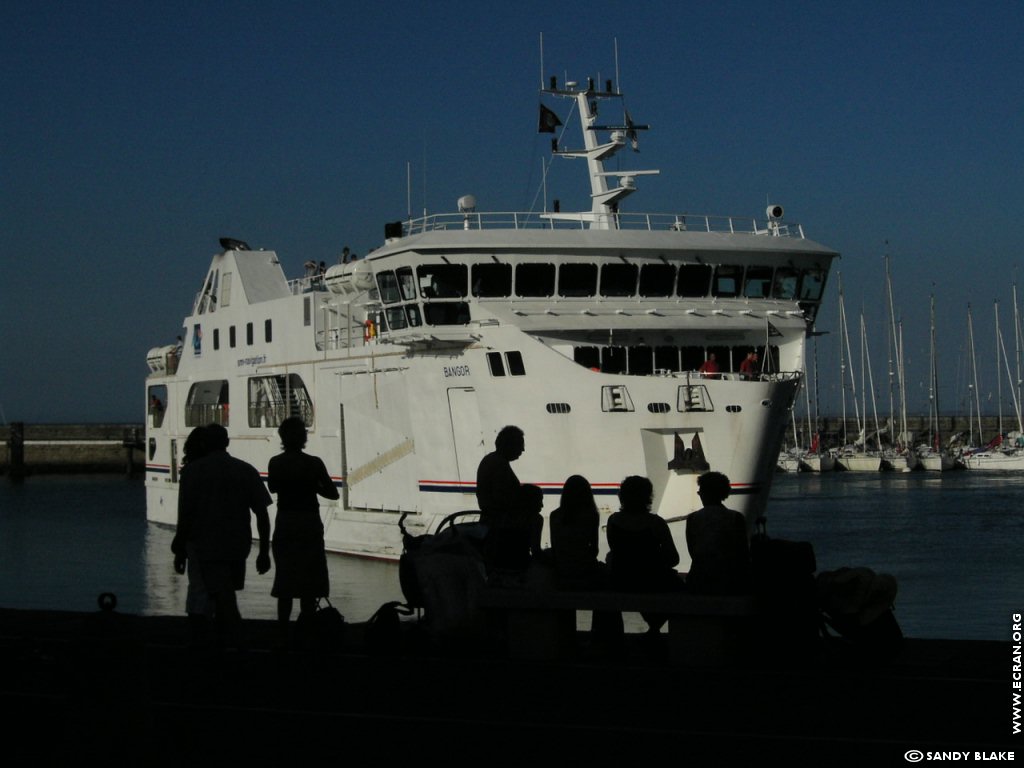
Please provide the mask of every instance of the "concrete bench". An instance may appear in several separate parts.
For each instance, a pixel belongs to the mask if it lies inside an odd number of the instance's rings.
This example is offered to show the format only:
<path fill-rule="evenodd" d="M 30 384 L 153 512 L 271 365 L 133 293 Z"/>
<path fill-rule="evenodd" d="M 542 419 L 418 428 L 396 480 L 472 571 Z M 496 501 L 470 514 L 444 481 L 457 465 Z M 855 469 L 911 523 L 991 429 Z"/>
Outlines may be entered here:
<path fill-rule="evenodd" d="M 636 593 L 517 589 L 488 587 L 482 594 L 478 605 L 484 610 L 504 618 L 506 624 L 509 654 L 515 658 L 542 660 L 564 657 L 572 647 L 576 629 L 577 611 L 652 613 L 666 615 L 671 664 L 682 666 L 714 666 L 728 663 L 743 648 L 746 627 L 762 612 L 755 596 L 715 596 L 680 593 Z"/>

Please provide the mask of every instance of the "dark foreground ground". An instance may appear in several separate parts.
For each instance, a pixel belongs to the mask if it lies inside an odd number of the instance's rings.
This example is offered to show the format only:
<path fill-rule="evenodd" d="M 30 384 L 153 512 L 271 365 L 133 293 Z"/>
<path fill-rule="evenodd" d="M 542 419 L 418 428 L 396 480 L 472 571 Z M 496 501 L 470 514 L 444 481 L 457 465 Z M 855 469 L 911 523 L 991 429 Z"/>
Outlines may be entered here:
<path fill-rule="evenodd" d="M 680 668 L 669 666 L 660 648 L 642 636 L 628 635 L 624 654 L 608 659 L 587 649 L 588 637 L 579 636 L 582 651 L 559 663 L 516 661 L 476 646 L 439 652 L 413 624 L 407 624 L 396 648 L 369 641 L 366 625 L 351 625 L 332 650 L 274 650 L 275 630 L 270 622 L 246 622 L 247 650 L 218 653 L 188 647 L 188 626 L 179 618 L 0 610 L 0 696 L 6 764 L 23 764 L 49 757 L 115 764 L 342 764 L 355 758 L 383 765 L 408 758 L 462 765 L 566 762 L 671 761 L 687 766 L 778 757 L 797 765 L 904 764 L 907 751 L 991 753 L 1017 749 L 1021 736 L 1012 736 L 1012 646 L 998 642 L 906 640 L 898 657 L 887 663 L 865 660 L 838 644 L 824 645 L 798 659 L 781 660 L 760 650 L 756 637 L 728 668 Z"/>

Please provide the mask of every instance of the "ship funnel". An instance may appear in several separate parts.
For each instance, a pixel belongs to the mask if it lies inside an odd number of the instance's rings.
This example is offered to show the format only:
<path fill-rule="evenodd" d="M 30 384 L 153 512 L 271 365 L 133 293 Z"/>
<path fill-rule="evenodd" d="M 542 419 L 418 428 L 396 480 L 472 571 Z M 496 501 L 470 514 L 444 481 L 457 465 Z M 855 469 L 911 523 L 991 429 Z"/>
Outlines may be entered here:
<path fill-rule="evenodd" d="M 784 213 L 784 208 L 780 205 L 769 205 L 766 210 L 766 214 L 769 219 L 779 219 L 783 217 Z"/>

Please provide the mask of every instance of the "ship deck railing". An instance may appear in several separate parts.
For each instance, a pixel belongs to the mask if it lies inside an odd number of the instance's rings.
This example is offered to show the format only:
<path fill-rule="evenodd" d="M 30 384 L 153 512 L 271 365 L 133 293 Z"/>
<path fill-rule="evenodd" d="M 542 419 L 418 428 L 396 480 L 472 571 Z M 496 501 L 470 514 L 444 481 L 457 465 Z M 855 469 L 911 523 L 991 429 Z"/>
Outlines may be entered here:
<path fill-rule="evenodd" d="M 531 212 L 473 212 L 434 214 L 402 222 L 404 236 L 436 231 L 500 229 L 509 230 L 588 230 L 600 223 L 591 212 L 582 212 L 577 215 L 560 213 L 554 214 Z M 609 216 L 602 216 L 601 221 L 610 221 L 612 229 L 639 231 L 710 232 L 785 237 L 805 239 L 802 225 L 744 217 L 649 213 L 620 213 Z"/>

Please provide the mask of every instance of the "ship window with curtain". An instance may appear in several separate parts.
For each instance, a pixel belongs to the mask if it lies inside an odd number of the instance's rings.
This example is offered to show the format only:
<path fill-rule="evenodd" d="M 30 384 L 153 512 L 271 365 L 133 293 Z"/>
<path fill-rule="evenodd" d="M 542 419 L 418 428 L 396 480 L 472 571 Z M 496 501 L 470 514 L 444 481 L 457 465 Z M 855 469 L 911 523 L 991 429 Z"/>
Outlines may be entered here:
<path fill-rule="evenodd" d="M 675 267 L 668 264 L 646 264 L 640 267 L 639 288 L 639 294 L 643 297 L 667 297 L 673 294 L 675 275 Z"/>
<path fill-rule="evenodd" d="M 693 298 L 707 297 L 713 268 L 709 265 L 701 264 L 685 264 L 679 267 L 677 292 L 680 297 Z"/>
<path fill-rule="evenodd" d="M 473 295 L 482 298 L 498 298 L 511 296 L 512 290 L 512 268 L 511 264 L 493 263 L 482 263 L 472 265 L 471 275 Z"/>
<path fill-rule="evenodd" d="M 277 428 L 285 418 L 293 417 L 301 418 L 306 427 L 311 427 L 313 422 L 313 411 L 312 400 L 299 374 L 278 374 L 270 376 L 252 377 L 248 379 L 248 426 L 254 428 Z"/>
<path fill-rule="evenodd" d="M 602 267 L 601 271 L 600 292 L 603 297 L 620 297 L 633 296 L 636 292 L 638 273 L 638 267 L 634 264 L 605 263 Z"/>
<path fill-rule="evenodd" d="M 587 297 L 594 296 L 596 292 L 598 271 L 596 264 L 567 263 L 559 265 L 558 274 L 558 294 L 563 297 Z"/>
<path fill-rule="evenodd" d="M 545 263 L 524 263 L 516 265 L 515 278 L 515 294 L 520 297 L 548 297 L 554 295 L 555 275 L 555 265 Z"/>
<path fill-rule="evenodd" d="M 189 390 L 185 406 L 185 426 L 190 427 L 204 426 L 212 423 L 229 426 L 229 384 L 227 380 L 207 380 L 193 383 Z"/>

